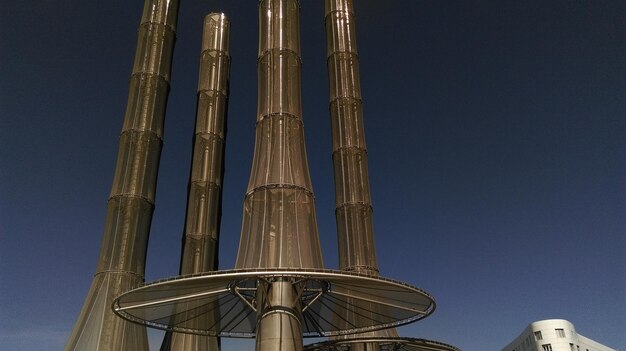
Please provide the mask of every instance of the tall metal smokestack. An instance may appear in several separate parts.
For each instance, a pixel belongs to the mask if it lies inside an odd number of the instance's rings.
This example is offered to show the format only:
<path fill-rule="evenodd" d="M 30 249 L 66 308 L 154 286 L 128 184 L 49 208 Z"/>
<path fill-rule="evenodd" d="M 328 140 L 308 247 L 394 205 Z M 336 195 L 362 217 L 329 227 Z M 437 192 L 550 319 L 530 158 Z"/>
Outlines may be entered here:
<path fill-rule="evenodd" d="M 112 307 L 121 316 L 133 321 L 178 332 L 225 336 L 256 336 L 256 351 L 301 351 L 303 336 L 328 336 L 367 331 L 408 323 L 426 317 L 434 310 L 434 301 L 427 293 L 402 283 L 368 275 L 324 269 L 315 215 L 314 201 L 306 156 L 301 112 L 300 71 L 299 4 L 298 0 L 261 0 L 259 5 L 260 35 L 258 62 L 259 87 L 255 150 L 248 190 L 245 198 L 240 245 L 235 270 L 212 272 L 197 276 L 180 277 L 143 286 L 118 297 Z"/>
<path fill-rule="evenodd" d="M 378 275 L 374 240 L 372 210 L 368 173 L 368 164 L 363 121 L 363 112 L 359 68 L 354 21 L 354 14 L 351 0 L 326 0 L 326 14 L 325 19 L 327 38 L 327 64 L 330 92 L 330 104 L 333 150 L 332 154 L 335 178 L 335 194 L 337 231 L 340 269 L 361 272 L 368 274 Z"/>
<path fill-rule="evenodd" d="M 251 174 L 245 199 L 241 239 L 235 268 L 265 268 L 269 267 L 292 268 L 322 268 L 323 264 L 315 215 L 314 199 L 305 150 L 301 106 L 301 68 L 299 26 L 299 4 L 297 0 L 260 0 L 259 11 L 258 102 L 255 150 Z"/>
<path fill-rule="evenodd" d="M 314 201 L 304 142 L 301 101 L 301 70 L 299 16 L 299 2 L 295 0 L 261 0 L 259 5 L 258 101 L 255 150 L 251 174 L 245 199 L 240 245 L 235 268 L 324 268 L 316 221 Z M 256 345 L 257 350 L 302 350 L 301 309 L 298 292 L 288 279 L 264 283 L 264 294 L 257 295 L 258 327 Z"/>
<path fill-rule="evenodd" d="M 178 0 L 146 0 L 138 36 L 138 41 L 130 84 L 128 100 L 119 146 L 119 150 L 111 194 L 109 198 L 101 251 L 95 276 L 73 331 L 64 350 L 148 350 L 146 328 L 119 318 L 112 312 L 111 305 L 115 297 L 126 291 L 136 287 L 143 282 L 146 252 L 155 196 L 157 173 L 162 143 L 164 117 L 169 85 L 178 6 Z"/>
<path fill-rule="evenodd" d="M 195 135 L 193 143 L 192 162 L 181 260 L 180 275 L 187 275 L 213 271 L 218 269 L 218 244 L 221 209 L 226 113 L 227 115 L 228 81 L 230 63 L 229 48 L 229 38 L 230 24 L 224 13 L 210 13 L 204 19 L 197 102 Z M 181 351 L 219 351 L 219 338 L 198 335 L 175 333 L 167 331 L 160 351 L 176 350 Z"/>
<path fill-rule="evenodd" d="M 371 198 L 368 174 L 368 165 L 363 118 L 363 107 L 360 83 L 359 62 L 356 43 L 355 17 L 351 0 L 325 0 L 325 18 L 327 45 L 327 62 L 330 96 L 329 108 L 331 117 L 335 187 L 336 218 L 340 269 L 378 276 L 379 272 L 376 259 Z M 307 346 L 307 351 L 327 351 L 334 350 L 357 351 L 402 350 L 413 351 L 442 350 L 458 350 L 452 346 L 428 340 L 411 338 L 400 338 L 395 327 L 360 334 L 337 337 L 328 342 Z"/>

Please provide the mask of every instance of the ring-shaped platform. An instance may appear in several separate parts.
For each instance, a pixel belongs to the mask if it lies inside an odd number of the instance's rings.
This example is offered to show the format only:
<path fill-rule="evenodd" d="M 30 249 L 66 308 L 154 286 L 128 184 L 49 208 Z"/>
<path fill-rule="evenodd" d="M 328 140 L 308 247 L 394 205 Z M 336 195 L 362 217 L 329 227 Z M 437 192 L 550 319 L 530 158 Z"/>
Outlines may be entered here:
<path fill-rule="evenodd" d="M 255 336 L 257 323 L 254 299 L 259 282 L 289 279 L 299 290 L 302 315 L 302 329 L 304 337 L 315 337 L 351 334 L 387 328 L 414 322 L 430 315 L 435 310 L 435 301 L 429 294 L 422 290 L 394 280 L 338 270 L 312 269 L 239 269 L 172 278 L 148 284 L 125 293 L 114 300 L 112 308 L 116 314 L 129 321 L 160 329 L 178 332 L 214 336 L 251 337 Z"/>
<path fill-rule="evenodd" d="M 382 351 L 460 351 L 460 349 L 450 345 L 436 341 L 416 338 L 394 337 L 359 337 L 357 338 L 351 338 L 332 340 L 308 345 L 304 347 L 304 351 L 352 351 L 354 346 L 365 343 L 372 344 L 377 344 L 377 350 Z"/>

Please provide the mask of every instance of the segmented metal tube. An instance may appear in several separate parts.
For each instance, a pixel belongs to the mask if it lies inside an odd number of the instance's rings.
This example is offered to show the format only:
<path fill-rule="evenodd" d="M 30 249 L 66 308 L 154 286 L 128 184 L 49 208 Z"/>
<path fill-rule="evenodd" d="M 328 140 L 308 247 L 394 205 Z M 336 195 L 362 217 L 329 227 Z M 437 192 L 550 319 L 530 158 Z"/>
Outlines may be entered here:
<path fill-rule="evenodd" d="M 229 45 L 230 22 L 224 13 L 211 13 L 204 18 L 197 101 L 195 133 L 193 143 L 192 161 L 181 260 L 180 275 L 186 275 L 218 270 L 218 245 L 221 210 L 222 188 L 224 170 L 225 134 L 230 66 Z M 161 351 L 171 350 L 184 351 L 219 351 L 219 338 L 198 335 L 167 332 L 161 347 Z M 206 314 L 204 318 L 216 322 L 220 316 L 215 312 Z"/>
<path fill-rule="evenodd" d="M 119 144 L 119 150 L 111 193 L 108 203 L 102 246 L 97 268 L 91 287 L 73 331 L 66 345 L 65 350 L 148 350 L 146 328 L 129 322 L 115 315 L 111 309 L 113 299 L 126 291 L 136 287 L 143 282 L 147 245 L 155 198 L 157 172 L 162 144 L 164 117 L 169 87 L 178 5 L 178 0 L 146 0 L 138 35 L 138 41 L 130 83 L 128 101 Z"/>

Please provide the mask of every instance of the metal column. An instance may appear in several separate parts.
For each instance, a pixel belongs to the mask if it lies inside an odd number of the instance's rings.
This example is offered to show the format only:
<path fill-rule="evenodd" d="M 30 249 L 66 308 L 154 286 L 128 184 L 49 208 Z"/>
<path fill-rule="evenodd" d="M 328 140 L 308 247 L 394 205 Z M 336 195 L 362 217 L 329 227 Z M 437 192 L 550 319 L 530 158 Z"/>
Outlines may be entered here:
<path fill-rule="evenodd" d="M 181 260 L 180 275 L 187 275 L 213 271 L 218 269 L 218 246 L 222 191 L 225 133 L 228 93 L 228 81 L 230 64 L 229 47 L 229 38 L 230 24 L 224 13 L 210 13 L 204 19 L 197 102 L 195 133 L 193 143 L 192 162 Z M 214 337 L 177 333 L 167 331 L 161 347 L 162 351 L 176 350 L 181 351 L 219 351 L 219 339 Z M 216 320 L 219 316 L 207 314 L 206 318 Z"/>
<path fill-rule="evenodd" d="M 241 239 L 235 268 L 322 268 L 323 264 L 315 215 L 314 201 L 305 150 L 301 104 L 301 71 L 299 17 L 299 3 L 295 0 L 262 0 L 259 5 L 258 105 L 255 150 L 251 175 L 245 200 Z M 298 288 L 289 278 L 278 278 L 271 281 L 261 282 L 257 291 L 256 304 L 258 322 L 255 348 L 260 351 L 297 351 L 302 349 L 301 310 Z"/>
<path fill-rule="evenodd" d="M 121 293 L 136 287 L 143 282 L 146 252 L 156 190 L 156 181 L 162 143 L 164 117 L 169 86 L 178 4 L 178 0 L 146 0 L 138 36 L 138 41 L 130 83 L 128 101 L 119 144 L 119 150 L 111 193 L 108 203 L 102 246 L 97 268 L 92 284 L 72 333 L 66 345 L 65 350 L 148 350 L 146 327 L 130 323 L 116 316 L 111 309 L 112 300 Z"/>

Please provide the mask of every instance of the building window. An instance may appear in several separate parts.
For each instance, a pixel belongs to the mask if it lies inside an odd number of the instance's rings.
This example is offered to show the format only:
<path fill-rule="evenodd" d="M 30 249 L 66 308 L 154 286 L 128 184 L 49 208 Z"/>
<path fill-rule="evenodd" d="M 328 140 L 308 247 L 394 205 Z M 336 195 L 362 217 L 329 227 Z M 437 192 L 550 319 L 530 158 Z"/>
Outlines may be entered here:
<path fill-rule="evenodd" d="M 535 333 L 534 331 L 535 340 L 542 340 L 542 335 L 541 331 L 536 331 Z"/>
<path fill-rule="evenodd" d="M 544 344 L 542 345 L 543 351 L 552 351 L 552 349 L 551 344 Z"/>
<path fill-rule="evenodd" d="M 574 344 L 572 343 L 568 344 L 570 345 L 570 351 L 574 351 Z"/>
<path fill-rule="evenodd" d="M 557 337 L 561 338 L 565 338 L 565 334 L 564 329 L 555 329 Z"/>

